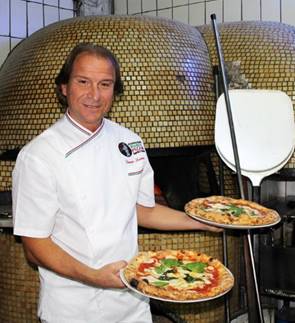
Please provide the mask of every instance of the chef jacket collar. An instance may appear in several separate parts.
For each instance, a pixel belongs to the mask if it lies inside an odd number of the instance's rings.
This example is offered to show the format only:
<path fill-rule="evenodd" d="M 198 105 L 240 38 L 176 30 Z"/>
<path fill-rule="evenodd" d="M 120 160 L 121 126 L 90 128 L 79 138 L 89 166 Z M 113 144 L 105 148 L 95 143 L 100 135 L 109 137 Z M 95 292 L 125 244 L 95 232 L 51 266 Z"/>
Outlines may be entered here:
<path fill-rule="evenodd" d="M 92 132 L 88 129 L 84 127 L 72 118 L 67 110 L 65 114 L 66 119 L 68 120 L 70 124 L 83 133 L 89 136 L 88 137 L 88 138 L 80 143 L 79 145 L 75 147 L 68 151 L 65 155 L 65 157 L 67 157 L 80 148 L 96 137 L 101 131 L 103 127 L 105 122 L 104 119 L 102 121 L 100 126 L 93 132 Z"/>
<path fill-rule="evenodd" d="M 69 110 L 67 110 L 65 115 L 69 122 L 75 127 L 79 130 L 88 135 L 93 135 L 91 134 L 96 133 L 91 131 L 80 124 L 71 117 L 69 113 Z"/>

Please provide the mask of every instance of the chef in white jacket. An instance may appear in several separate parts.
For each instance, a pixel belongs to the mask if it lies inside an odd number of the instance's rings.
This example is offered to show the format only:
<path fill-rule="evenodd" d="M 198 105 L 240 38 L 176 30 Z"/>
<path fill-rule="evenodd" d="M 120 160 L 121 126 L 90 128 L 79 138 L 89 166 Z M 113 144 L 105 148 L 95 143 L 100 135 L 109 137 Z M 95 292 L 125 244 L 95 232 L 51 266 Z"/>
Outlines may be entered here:
<path fill-rule="evenodd" d="M 68 106 L 65 115 L 52 126 L 34 139 L 20 151 L 13 173 L 13 204 L 14 234 L 21 236 L 27 259 L 38 266 L 40 277 L 40 293 L 38 314 L 42 322 L 53 323 L 138 323 L 151 322 L 151 317 L 148 299 L 127 290 L 119 277 L 119 272 L 137 252 L 137 225 L 149 228 L 168 230 L 185 230 L 190 229 L 220 231 L 216 228 L 204 225 L 187 217 L 184 213 L 155 204 L 153 186 L 153 173 L 140 137 L 126 128 L 104 118 L 105 114 L 110 110 L 114 96 L 121 93 L 123 89 L 118 62 L 113 54 L 106 48 L 87 43 L 77 45 L 71 52 L 56 79 L 58 97 L 63 105 Z"/>

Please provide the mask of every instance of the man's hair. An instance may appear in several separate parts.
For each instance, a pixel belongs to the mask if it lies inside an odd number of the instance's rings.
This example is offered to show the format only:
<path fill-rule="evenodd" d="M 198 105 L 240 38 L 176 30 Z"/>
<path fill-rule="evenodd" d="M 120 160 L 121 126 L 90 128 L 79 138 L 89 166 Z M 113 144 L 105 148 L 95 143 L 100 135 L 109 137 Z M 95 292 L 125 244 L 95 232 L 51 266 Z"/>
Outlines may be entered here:
<path fill-rule="evenodd" d="M 120 68 L 118 61 L 114 54 L 111 51 L 104 47 L 90 43 L 80 43 L 72 49 L 68 56 L 59 73 L 55 79 L 56 89 L 56 94 L 59 101 L 64 109 L 68 105 L 66 96 L 63 95 L 61 87 L 62 84 L 68 84 L 72 71 L 74 62 L 79 54 L 86 53 L 92 54 L 100 58 L 106 59 L 110 61 L 114 67 L 115 73 L 114 94 L 119 95 L 123 93 L 123 83 L 121 79 Z"/>

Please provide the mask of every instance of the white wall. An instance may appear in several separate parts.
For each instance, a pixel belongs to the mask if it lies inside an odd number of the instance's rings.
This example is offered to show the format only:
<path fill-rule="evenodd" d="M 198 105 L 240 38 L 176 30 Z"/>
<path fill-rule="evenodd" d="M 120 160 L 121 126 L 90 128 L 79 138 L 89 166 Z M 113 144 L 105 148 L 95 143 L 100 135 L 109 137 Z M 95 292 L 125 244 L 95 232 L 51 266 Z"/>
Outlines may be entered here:
<path fill-rule="evenodd" d="M 210 15 L 214 12 L 217 16 L 217 22 L 224 22 L 253 20 L 272 21 L 278 21 L 290 24 L 295 26 L 295 0 L 114 0 L 114 13 L 118 15 L 122 14 L 135 15 L 148 15 L 164 17 L 190 24 L 195 26 L 210 23 Z"/>
<path fill-rule="evenodd" d="M 57 21 L 73 17 L 74 13 L 73 0 L 0 0 L 0 67 L 7 55 L 16 44 L 37 30 L 47 25 Z"/>
<path fill-rule="evenodd" d="M 284 22 L 295 26 L 295 0 L 114 0 L 114 14 L 133 15 L 149 15 L 163 17 L 183 22 L 195 26 L 210 23 L 210 14 L 215 13 L 219 22 L 225 22 L 247 20 L 260 20 L 264 21 L 268 20 Z M 17 43 L 31 34 L 35 31 L 53 22 L 69 18 L 75 16 L 74 9 L 73 0 L 0 0 L 0 67 L 7 55 L 10 51 Z"/>

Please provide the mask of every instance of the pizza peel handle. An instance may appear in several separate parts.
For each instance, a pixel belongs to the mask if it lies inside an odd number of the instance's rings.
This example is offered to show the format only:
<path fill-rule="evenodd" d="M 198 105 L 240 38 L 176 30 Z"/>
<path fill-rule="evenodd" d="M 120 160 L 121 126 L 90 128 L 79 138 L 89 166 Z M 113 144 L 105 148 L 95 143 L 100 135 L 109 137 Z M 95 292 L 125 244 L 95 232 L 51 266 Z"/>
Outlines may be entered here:
<path fill-rule="evenodd" d="M 226 105 L 226 108 L 230 133 L 231 142 L 233 150 L 234 158 L 235 163 L 240 193 L 243 200 L 245 197 L 242 180 L 240 164 L 238 149 L 236 138 L 235 130 L 234 126 L 230 99 L 228 89 L 226 76 L 223 56 L 220 39 L 217 27 L 216 20 L 216 15 L 212 13 L 211 18 L 212 24 L 215 37 L 215 41 L 219 63 L 222 79 L 222 83 Z"/>
<path fill-rule="evenodd" d="M 245 196 L 243 186 L 239 156 L 234 125 L 233 120 L 229 95 L 228 90 L 223 57 L 220 39 L 217 27 L 216 20 L 216 15 L 212 13 L 211 17 L 212 25 L 214 33 L 217 52 L 222 79 L 222 83 L 223 87 L 229 126 L 233 153 L 234 154 L 235 168 L 237 175 L 238 182 L 241 198 L 245 200 Z M 248 230 L 246 243 L 248 248 L 247 256 L 244 260 L 248 260 L 248 256 L 250 256 L 249 263 L 251 265 L 252 273 L 252 277 L 254 285 L 256 298 L 256 305 L 253 301 L 249 296 L 250 288 L 247 288 L 248 303 L 249 313 L 249 320 L 251 317 L 256 320 L 256 312 L 254 308 L 257 304 L 257 308 L 260 322 L 264 323 L 264 319 L 260 300 L 260 296 L 258 286 L 255 266 L 253 252 L 250 229 Z M 249 274 L 249 269 L 247 265 L 246 270 Z"/>

